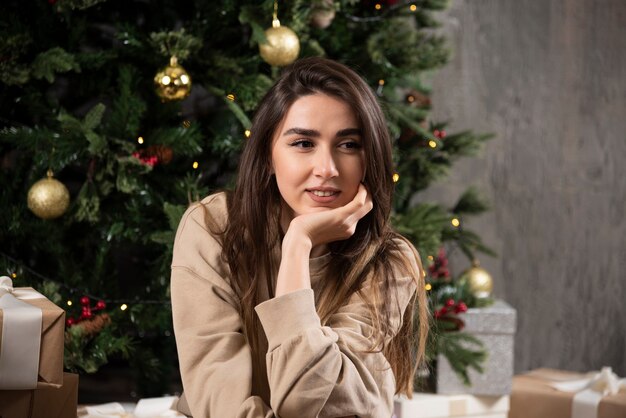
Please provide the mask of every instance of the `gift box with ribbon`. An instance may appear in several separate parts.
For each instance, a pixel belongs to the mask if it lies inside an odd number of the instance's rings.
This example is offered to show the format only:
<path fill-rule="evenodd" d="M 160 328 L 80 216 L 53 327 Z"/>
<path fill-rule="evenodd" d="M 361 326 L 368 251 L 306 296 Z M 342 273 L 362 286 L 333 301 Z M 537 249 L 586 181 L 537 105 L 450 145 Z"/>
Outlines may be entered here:
<path fill-rule="evenodd" d="M 25 390 L 40 387 L 60 387 L 63 382 L 63 363 L 65 312 L 32 288 L 13 288 L 11 279 L 3 275 L 0 280 L 0 390 Z"/>
<path fill-rule="evenodd" d="M 76 418 L 78 390 L 78 374 L 63 373 L 62 386 L 58 387 L 47 385 L 40 386 L 36 389 L 32 390 L 8 390 L 0 391 L 0 418 Z"/>
<path fill-rule="evenodd" d="M 516 329 L 516 310 L 502 300 L 496 300 L 492 306 L 479 308 L 471 308 L 457 316 L 465 322 L 464 332 L 473 336 L 480 340 L 488 352 L 488 356 L 481 373 L 471 368 L 467 371 L 472 385 L 467 387 L 458 376 L 445 356 L 440 353 L 437 358 L 436 383 L 436 392 L 440 394 L 469 394 L 494 396 L 510 394 L 513 375 L 514 351 L 514 336 Z"/>
<path fill-rule="evenodd" d="M 594 372 L 583 374 L 550 369 L 538 369 L 514 377 L 511 398 L 510 418 L 626 418 L 626 379 L 620 379 L 608 368 L 604 368 L 599 372 Z"/>
<path fill-rule="evenodd" d="M 477 396 L 468 394 L 458 395 L 427 394 L 419 393 L 414 393 L 412 400 L 402 396 L 395 397 L 394 406 L 394 418 L 441 418 L 445 417 L 468 418 L 507 418 L 509 407 L 509 395 L 497 396 Z"/>

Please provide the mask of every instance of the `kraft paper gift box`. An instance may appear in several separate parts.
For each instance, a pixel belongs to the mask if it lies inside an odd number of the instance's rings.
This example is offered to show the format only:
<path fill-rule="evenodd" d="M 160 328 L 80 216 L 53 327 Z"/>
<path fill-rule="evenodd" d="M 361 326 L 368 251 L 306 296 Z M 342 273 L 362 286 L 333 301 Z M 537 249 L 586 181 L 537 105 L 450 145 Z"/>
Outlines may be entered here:
<path fill-rule="evenodd" d="M 482 342 L 488 354 L 484 367 L 484 373 L 480 373 L 473 369 L 468 370 L 471 386 L 464 385 L 452 368 L 448 360 L 441 353 L 437 358 L 437 385 L 436 392 L 440 394 L 468 394 L 496 396 L 510 394 L 513 372 L 514 335 L 516 330 L 516 310 L 502 300 L 496 300 L 493 305 L 481 308 L 470 308 L 467 312 L 457 315 L 465 322 L 464 332 L 474 336 Z"/>
<path fill-rule="evenodd" d="M 556 389 L 554 385 L 575 381 L 579 382 L 584 378 L 590 381 L 589 374 L 583 374 L 544 368 L 514 376 L 509 418 L 573 418 L 580 410 L 574 411 L 574 398 L 579 392 L 568 392 Z M 622 383 L 616 394 L 603 396 L 599 393 L 600 401 L 595 410 L 581 413 L 587 418 L 626 418 L 626 383 Z"/>
<path fill-rule="evenodd" d="M 394 402 L 394 418 L 441 418 L 445 417 L 468 418 L 507 418 L 509 407 L 509 395 L 497 396 L 478 396 L 466 394 L 460 395 L 448 395 L 434 394 L 414 393 L 412 400 L 402 396 L 397 396 Z"/>
<path fill-rule="evenodd" d="M 12 288 L 10 279 L 1 276 L 0 281 L 0 390 L 10 390 L 31 389 L 44 386 L 59 387 L 63 382 L 63 368 L 65 312 L 32 288 Z M 41 310 L 41 323 L 38 335 L 37 330 L 33 329 L 35 335 L 27 337 L 26 329 L 31 325 L 24 324 L 23 311 L 31 311 L 33 307 Z M 22 378 L 16 386 L 14 378 L 26 368 L 18 366 L 25 358 L 31 359 L 37 364 L 32 364 L 32 372 L 26 379 Z M 39 345 L 38 358 L 35 345 Z M 24 357 L 26 350 L 31 353 Z M 35 344 L 30 340 L 35 338 Z M 28 381 L 25 385 L 24 380 Z"/>
<path fill-rule="evenodd" d="M 78 384 L 79 379 L 77 374 L 63 373 L 63 383 L 61 387 L 45 386 L 40 386 L 36 389 L 32 390 L 6 390 L 0 391 L 0 418 L 77 418 L 77 412 Z"/>

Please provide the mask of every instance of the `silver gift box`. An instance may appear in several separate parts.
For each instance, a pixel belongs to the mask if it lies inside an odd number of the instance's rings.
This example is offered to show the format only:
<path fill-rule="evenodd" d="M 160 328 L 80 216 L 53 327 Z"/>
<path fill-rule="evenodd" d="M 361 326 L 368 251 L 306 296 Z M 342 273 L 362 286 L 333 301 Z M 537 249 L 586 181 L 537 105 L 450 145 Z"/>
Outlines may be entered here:
<path fill-rule="evenodd" d="M 511 393 L 514 357 L 514 336 L 516 329 L 516 310 L 502 300 L 496 300 L 493 305 L 483 308 L 471 308 L 465 313 L 457 315 L 466 323 L 463 331 L 472 335 L 482 341 L 488 354 L 487 359 L 484 364 L 484 374 L 471 369 L 469 371 L 471 386 L 466 386 L 452 369 L 447 359 L 441 353 L 437 359 L 437 393 L 444 394 L 459 394 L 464 393 L 478 395 L 505 395 Z"/>

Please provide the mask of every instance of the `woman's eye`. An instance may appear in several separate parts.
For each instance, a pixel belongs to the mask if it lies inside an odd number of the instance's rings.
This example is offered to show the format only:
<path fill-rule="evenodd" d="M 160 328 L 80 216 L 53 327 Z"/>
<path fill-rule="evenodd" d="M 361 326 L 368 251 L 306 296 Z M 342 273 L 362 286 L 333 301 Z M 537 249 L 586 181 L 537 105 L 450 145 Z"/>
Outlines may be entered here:
<path fill-rule="evenodd" d="M 345 142 L 339 145 L 343 148 L 348 149 L 358 149 L 362 148 L 362 146 L 359 142 L 353 141 L 348 141 L 350 142 Z"/>
<path fill-rule="evenodd" d="M 313 145 L 312 141 L 306 140 L 297 140 L 293 142 L 292 141 L 291 146 L 303 148 L 308 148 L 313 147 Z"/>

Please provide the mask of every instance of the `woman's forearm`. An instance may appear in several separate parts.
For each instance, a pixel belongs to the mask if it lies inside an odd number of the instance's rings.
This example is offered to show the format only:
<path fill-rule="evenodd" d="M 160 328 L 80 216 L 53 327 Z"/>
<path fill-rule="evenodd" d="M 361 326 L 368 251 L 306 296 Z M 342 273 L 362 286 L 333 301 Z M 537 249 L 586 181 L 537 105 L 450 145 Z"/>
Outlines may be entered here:
<path fill-rule="evenodd" d="M 281 261 L 277 278 L 276 293 L 276 297 L 298 290 L 311 288 L 309 266 L 309 259 L 312 247 L 311 241 L 304 236 L 286 233 L 283 241 Z"/>

